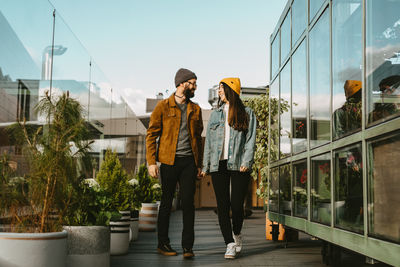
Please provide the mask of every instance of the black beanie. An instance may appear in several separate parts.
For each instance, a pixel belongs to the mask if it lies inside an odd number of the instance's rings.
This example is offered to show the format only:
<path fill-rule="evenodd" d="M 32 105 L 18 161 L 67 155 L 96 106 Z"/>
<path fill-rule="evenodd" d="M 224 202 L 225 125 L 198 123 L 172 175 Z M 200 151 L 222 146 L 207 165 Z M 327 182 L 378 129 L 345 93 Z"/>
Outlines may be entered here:
<path fill-rule="evenodd" d="M 193 72 L 189 70 L 184 68 L 180 68 L 177 72 L 175 76 L 175 86 L 178 87 L 179 85 L 180 84 L 187 81 L 191 79 L 197 79 L 197 77 L 194 72 Z"/>

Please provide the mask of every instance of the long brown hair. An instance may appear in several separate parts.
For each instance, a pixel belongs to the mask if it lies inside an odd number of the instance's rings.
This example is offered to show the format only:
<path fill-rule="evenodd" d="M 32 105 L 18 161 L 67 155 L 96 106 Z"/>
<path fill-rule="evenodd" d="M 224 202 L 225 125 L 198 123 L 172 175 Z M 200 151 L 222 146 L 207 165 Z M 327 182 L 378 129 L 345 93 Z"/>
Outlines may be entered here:
<path fill-rule="evenodd" d="M 223 83 L 221 83 L 223 86 L 226 99 L 229 101 L 228 122 L 229 126 L 233 128 L 238 131 L 245 131 L 248 129 L 249 125 L 249 117 L 245 109 L 245 107 L 238 94 L 235 93 L 227 84 Z M 222 104 L 222 102 L 220 98 L 219 100 L 219 106 L 223 105 Z"/>

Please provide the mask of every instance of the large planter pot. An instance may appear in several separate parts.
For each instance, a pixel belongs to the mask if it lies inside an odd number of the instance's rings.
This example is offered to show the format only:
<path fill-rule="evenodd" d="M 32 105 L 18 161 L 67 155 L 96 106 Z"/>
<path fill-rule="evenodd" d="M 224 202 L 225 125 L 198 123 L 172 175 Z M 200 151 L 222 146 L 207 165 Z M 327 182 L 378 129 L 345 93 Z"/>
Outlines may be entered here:
<path fill-rule="evenodd" d="M 110 267 L 110 228 L 103 226 L 65 226 L 64 228 L 68 233 L 68 248 L 67 267 L 79 267 L 83 266 L 88 267 Z"/>
<path fill-rule="evenodd" d="M 142 207 L 139 214 L 139 231 L 154 231 L 156 230 L 158 214 L 158 206 L 160 206 L 156 203 L 142 203 Z"/>
<path fill-rule="evenodd" d="M 47 233 L 16 233 L 0 232 L 0 266 L 5 267 L 66 267 L 67 257 L 67 234 L 66 230 L 61 232 Z"/>
<path fill-rule="evenodd" d="M 110 224 L 111 233 L 110 244 L 110 251 L 111 255 L 120 255 L 128 253 L 129 245 L 130 222 L 130 211 L 120 211 L 121 215 L 122 213 L 122 218 L 118 221 L 111 221 Z"/>

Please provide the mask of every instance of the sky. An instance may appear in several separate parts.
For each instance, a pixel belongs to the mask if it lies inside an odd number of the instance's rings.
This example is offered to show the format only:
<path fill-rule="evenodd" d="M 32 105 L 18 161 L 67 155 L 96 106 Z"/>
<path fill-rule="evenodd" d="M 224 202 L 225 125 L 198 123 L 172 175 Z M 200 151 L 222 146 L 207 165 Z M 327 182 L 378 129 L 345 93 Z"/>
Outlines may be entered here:
<path fill-rule="evenodd" d="M 119 92 L 137 115 L 145 115 L 145 98 L 153 98 L 161 91 L 165 98 L 175 91 L 174 78 L 176 71 L 181 67 L 189 69 L 196 73 L 198 87 L 193 101 L 199 103 L 202 108 L 209 109 L 208 98 L 208 89 L 217 84 L 223 77 L 240 77 L 243 86 L 252 87 L 269 85 L 269 39 L 288 0 L 148 0 L 144 1 L 134 0 L 49 0 L 53 5 L 75 35 L 80 41 L 113 85 L 113 89 Z"/>

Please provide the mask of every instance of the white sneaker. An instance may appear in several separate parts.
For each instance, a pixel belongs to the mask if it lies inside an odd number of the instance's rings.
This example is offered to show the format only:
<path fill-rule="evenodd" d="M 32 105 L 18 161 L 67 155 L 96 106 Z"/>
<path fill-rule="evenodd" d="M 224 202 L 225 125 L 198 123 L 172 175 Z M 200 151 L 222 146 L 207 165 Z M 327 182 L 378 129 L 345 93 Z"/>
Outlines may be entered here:
<path fill-rule="evenodd" d="M 227 244 L 226 252 L 224 257 L 226 258 L 224 259 L 234 259 L 236 256 L 236 244 L 234 242 Z"/>
<path fill-rule="evenodd" d="M 240 253 L 242 249 L 242 243 L 243 243 L 242 239 L 242 235 L 240 234 L 238 235 L 233 235 L 234 240 L 236 245 L 236 253 Z"/>

